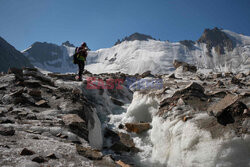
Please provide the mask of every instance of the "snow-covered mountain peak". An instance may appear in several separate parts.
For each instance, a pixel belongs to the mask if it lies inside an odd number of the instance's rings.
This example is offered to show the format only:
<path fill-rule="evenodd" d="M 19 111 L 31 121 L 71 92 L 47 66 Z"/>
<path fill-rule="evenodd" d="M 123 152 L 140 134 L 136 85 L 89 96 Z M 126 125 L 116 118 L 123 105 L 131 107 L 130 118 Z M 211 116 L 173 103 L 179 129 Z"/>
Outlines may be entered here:
<path fill-rule="evenodd" d="M 86 69 L 93 73 L 108 73 L 121 72 L 129 74 L 139 73 L 140 74 L 150 70 L 152 74 L 161 73 L 168 73 L 174 70 L 173 61 L 176 60 L 187 62 L 187 63 L 196 65 L 199 69 L 212 69 L 216 71 L 239 71 L 248 70 L 250 67 L 250 37 L 231 32 L 231 31 L 215 28 L 213 29 L 206 29 L 200 39 L 196 42 L 188 40 L 178 42 L 160 41 L 156 40 L 149 36 L 137 33 L 125 38 L 118 44 L 110 48 L 106 48 L 93 51 L 89 51 L 86 64 Z M 71 56 L 73 55 L 75 48 L 70 45 L 63 45 L 59 46 L 54 44 L 42 43 L 39 42 L 34 44 L 28 49 L 23 52 L 36 67 L 49 71 L 58 72 L 77 72 L 77 66 L 73 64 Z"/>
<path fill-rule="evenodd" d="M 66 73 L 67 72 L 72 72 L 76 71 L 76 67 L 73 65 L 71 56 L 74 54 L 75 48 L 67 41 L 60 46 L 53 44 L 45 42 L 36 42 L 33 44 L 27 49 L 23 51 L 24 55 L 28 58 L 33 65 L 39 68 L 47 71 L 58 72 Z"/>
<path fill-rule="evenodd" d="M 236 43 L 236 45 L 250 45 L 250 36 L 246 36 L 242 34 L 240 34 L 227 30 L 221 30 L 228 35 L 228 37 Z"/>
<path fill-rule="evenodd" d="M 142 41 L 155 40 L 152 36 L 143 34 L 137 32 L 135 33 L 134 33 L 129 36 L 122 39 L 123 40 L 118 39 L 118 41 L 114 44 L 116 45 L 121 43 L 125 41 L 133 41 L 137 40 Z"/>

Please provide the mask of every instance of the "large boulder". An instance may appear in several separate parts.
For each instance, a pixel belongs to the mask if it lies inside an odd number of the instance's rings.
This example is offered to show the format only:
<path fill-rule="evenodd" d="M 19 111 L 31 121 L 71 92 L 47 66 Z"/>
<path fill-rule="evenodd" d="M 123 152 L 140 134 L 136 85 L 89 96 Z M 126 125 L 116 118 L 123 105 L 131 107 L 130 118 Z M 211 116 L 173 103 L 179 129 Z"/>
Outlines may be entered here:
<path fill-rule="evenodd" d="M 230 124 L 235 122 L 235 117 L 239 117 L 243 116 L 243 114 L 246 109 L 247 112 L 248 108 L 245 104 L 240 101 L 239 102 L 240 96 L 236 95 L 229 94 L 226 96 L 217 103 L 216 103 L 212 105 L 208 108 L 208 112 L 211 113 L 217 118 L 218 123 L 225 125 Z"/>
<path fill-rule="evenodd" d="M 239 98 L 239 96 L 230 94 L 227 95 L 219 101 L 219 102 L 212 105 L 208 108 L 208 112 L 210 113 L 212 112 L 214 116 L 218 116 L 221 115 L 221 114 L 225 108 L 229 107 L 231 105 L 236 102 Z"/>
<path fill-rule="evenodd" d="M 174 93 L 172 97 L 164 99 L 164 100 L 160 102 L 160 108 L 158 114 L 162 115 L 163 113 L 168 111 L 172 109 L 174 107 L 180 104 L 180 98 L 183 102 L 182 103 L 190 106 L 194 109 L 198 111 L 205 111 L 207 108 L 208 102 L 207 104 L 208 97 L 204 92 L 205 90 L 201 85 L 195 82 L 193 82 L 191 83 L 183 89 L 179 90 Z"/>
<path fill-rule="evenodd" d="M 88 129 L 86 123 L 82 118 L 75 114 L 67 114 L 62 117 L 62 119 L 64 123 L 72 132 L 81 137 L 85 139 L 86 140 L 88 140 Z"/>

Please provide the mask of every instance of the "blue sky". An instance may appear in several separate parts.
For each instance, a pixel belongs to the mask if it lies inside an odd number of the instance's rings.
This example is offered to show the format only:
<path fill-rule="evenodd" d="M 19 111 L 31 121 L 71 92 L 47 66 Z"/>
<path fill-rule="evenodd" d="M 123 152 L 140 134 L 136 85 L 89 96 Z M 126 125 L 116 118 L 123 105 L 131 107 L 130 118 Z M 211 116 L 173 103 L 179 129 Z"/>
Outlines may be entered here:
<path fill-rule="evenodd" d="M 111 47 L 117 40 L 136 32 L 138 32 L 150 35 L 157 39 L 173 41 L 177 41 L 186 39 L 197 40 L 201 35 L 205 28 L 219 27 L 250 36 L 250 0 L 0 0 L 0 35 L 19 50 L 23 50 L 36 41 L 60 44 L 67 40 L 78 46 L 82 41 L 86 41 L 90 48 L 94 50 L 101 48 Z"/>

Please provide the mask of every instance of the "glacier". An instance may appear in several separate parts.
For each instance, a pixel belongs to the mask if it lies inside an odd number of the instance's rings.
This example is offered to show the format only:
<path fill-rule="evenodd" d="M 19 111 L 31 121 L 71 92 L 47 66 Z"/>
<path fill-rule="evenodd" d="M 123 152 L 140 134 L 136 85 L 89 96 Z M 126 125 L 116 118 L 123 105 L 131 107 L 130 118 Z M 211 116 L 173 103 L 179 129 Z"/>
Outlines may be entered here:
<path fill-rule="evenodd" d="M 228 71 L 236 72 L 248 70 L 250 67 L 250 37 L 239 34 L 226 30 L 222 30 L 233 42 L 235 46 L 232 51 L 227 51 L 225 48 L 225 54 L 220 55 L 216 52 L 216 48 L 212 48 L 210 57 L 208 54 L 207 46 L 205 43 L 195 42 L 191 48 L 179 42 L 160 41 L 151 39 L 143 41 L 136 40 L 132 41 L 125 41 L 110 48 L 106 48 L 88 52 L 88 55 L 85 69 L 93 73 L 99 74 L 102 73 L 111 73 L 120 72 L 128 74 L 134 74 L 138 73 L 140 74 L 146 71 L 150 71 L 154 74 L 163 74 L 168 73 L 174 70 L 172 63 L 174 60 L 178 60 L 193 64 L 202 69 L 211 69 L 218 72 L 219 71 L 230 72 Z M 42 63 L 37 59 L 36 55 L 29 55 L 33 48 L 32 46 L 22 52 L 27 56 L 34 66 L 47 71 L 65 73 L 69 72 L 73 73 L 77 71 L 77 66 L 72 63 L 72 58 L 75 48 L 71 46 L 61 45 L 59 50 L 60 50 L 61 54 L 55 57 L 55 50 L 51 49 L 49 59 Z"/>

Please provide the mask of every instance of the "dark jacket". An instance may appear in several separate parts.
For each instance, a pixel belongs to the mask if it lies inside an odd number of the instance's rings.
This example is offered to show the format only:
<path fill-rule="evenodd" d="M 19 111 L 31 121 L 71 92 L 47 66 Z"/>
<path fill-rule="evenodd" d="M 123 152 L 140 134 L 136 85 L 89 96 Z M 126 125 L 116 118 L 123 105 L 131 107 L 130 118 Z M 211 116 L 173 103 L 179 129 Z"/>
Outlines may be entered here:
<path fill-rule="evenodd" d="M 88 52 L 87 54 L 87 49 L 82 47 L 78 47 L 80 48 L 76 48 L 76 52 L 78 61 L 86 61 L 86 59 Z"/>

